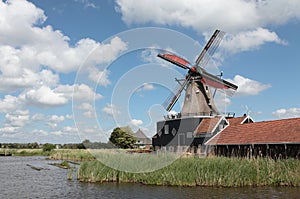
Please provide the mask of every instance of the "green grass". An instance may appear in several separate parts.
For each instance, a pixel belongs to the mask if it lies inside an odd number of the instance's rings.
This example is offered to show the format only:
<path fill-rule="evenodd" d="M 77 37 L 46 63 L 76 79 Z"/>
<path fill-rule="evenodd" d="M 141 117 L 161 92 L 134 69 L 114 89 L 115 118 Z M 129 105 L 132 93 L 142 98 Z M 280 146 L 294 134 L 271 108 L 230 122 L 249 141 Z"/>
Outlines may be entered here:
<path fill-rule="evenodd" d="M 51 153 L 47 152 L 45 152 L 41 149 L 0 149 L 0 153 L 3 153 L 4 155 L 5 152 L 13 155 L 14 156 L 47 156 Z"/>
<path fill-rule="evenodd" d="M 49 156 L 50 159 L 61 160 L 82 161 L 93 160 L 95 159 L 93 155 L 87 150 L 83 149 L 55 149 L 57 150 L 53 150 Z"/>
<path fill-rule="evenodd" d="M 185 186 L 221 186 L 228 187 L 251 186 L 264 186 L 268 185 L 277 186 L 300 186 L 300 160 L 290 159 L 283 160 L 263 159 L 245 159 L 231 158 L 215 157 L 213 158 L 181 158 L 177 160 L 172 164 L 156 171 L 144 173 L 131 173 L 110 168 L 98 161 L 92 161 L 82 162 L 78 171 L 78 178 L 80 181 L 93 182 L 134 182 L 152 185 Z"/>

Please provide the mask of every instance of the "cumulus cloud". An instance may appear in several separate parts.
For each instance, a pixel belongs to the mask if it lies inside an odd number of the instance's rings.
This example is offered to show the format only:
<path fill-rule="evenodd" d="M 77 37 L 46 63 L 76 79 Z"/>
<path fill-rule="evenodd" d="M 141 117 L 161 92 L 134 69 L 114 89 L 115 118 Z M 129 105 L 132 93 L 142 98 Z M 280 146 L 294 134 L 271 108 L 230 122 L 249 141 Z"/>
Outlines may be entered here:
<path fill-rule="evenodd" d="M 102 110 L 102 111 L 110 116 L 116 116 L 121 114 L 121 112 L 119 108 L 120 107 L 115 106 L 117 105 L 110 104 L 106 104 L 106 105 Z"/>
<path fill-rule="evenodd" d="M 135 126 L 139 126 L 143 124 L 143 121 L 141 120 L 136 119 L 132 119 L 129 123 L 131 125 Z"/>
<path fill-rule="evenodd" d="M 89 73 L 88 78 L 92 81 L 98 83 L 98 85 L 102 86 L 106 86 L 110 84 L 111 83 L 108 77 L 109 73 L 109 70 L 105 69 L 101 71 L 97 68 L 95 67 L 91 67 L 88 69 Z"/>
<path fill-rule="evenodd" d="M 143 85 L 136 90 L 136 92 L 146 91 L 153 90 L 155 89 L 154 85 L 150 83 L 144 83 Z"/>
<path fill-rule="evenodd" d="M 48 120 L 47 125 L 53 129 L 58 127 L 58 124 L 64 121 L 65 119 L 65 117 L 64 116 L 52 115 L 46 119 Z"/>
<path fill-rule="evenodd" d="M 170 2 L 166 0 L 148 0 L 144 1 L 132 0 L 117 0 L 117 9 L 122 15 L 122 20 L 128 24 L 136 23 L 138 24 L 150 22 L 157 24 L 168 25 L 179 25 L 185 27 L 191 27 L 198 31 L 202 31 L 216 27 L 225 27 L 228 29 L 234 30 L 241 27 L 255 27 L 259 20 L 255 7 L 256 5 L 251 1 L 232 0 L 226 1 L 209 0 L 195 1 L 189 1 L 189 2 L 177 0 Z"/>
<path fill-rule="evenodd" d="M 151 22 L 156 24 L 169 25 L 179 25 L 183 27 L 190 28 L 190 27 L 200 32 L 202 32 L 215 29 L 216 26 L 226 31 L 233 32 L 260 27 L 272 24 L 282 24 L 294 18 L 300 18 L 300 15 L 298 11 L 300 7 L 300 2 L 292 0 L 283 1 L 277 0 L 269 0 L 263 1 L 251 0 L 247 1 L 243 0 L 230 0 L 224 1 L 214 0 L 188 1 L 175 0 L 171 3 L 167 0 L 147 0 L 143 1 L 135 0 L 116 0 L 117 5 L 116 10 L 122 14 L 122 20 L 128 24 L 141 24 Z"/>
<path fill-rule="evenodd" d="M 65 97 L 63 93 L 55 92 L 48 87 L 46 86 L 41 86 L 40 88 L 36 89 L 32 89 L 25 93 L 24 98 L 27 104 L 34 106 L 36 106 L 42 108 L 47 108 L 51 107 L 60 106 L 64 105 L 68 103 L 68 99 Z"/>
<path fill-rule="evenodd" d="M 16 97 L 11 95 L 5 95 L 3 99 L 0 99 L 0 112 L 5 113 L 13 111 L 19 108 L 22 103 L 19 99 L 19 98 Z"/>
<path fill-rule="evenodd" d="M 1 21 L 0 32 L 0 79 L 1 83 L 0 87 L 0 91 L 5 92 L 14 92 L 21 89 L 36 87 L 36 85 L 44 85 L 50 87 L 55 87 L 59 81 L 59 77 L 56 73 L 67 73 L 77 71 L 81 65 L 83 61 L 89 55 L 88 63 L 84 67 L 90 70 L 89 78 L 93 80 L 97 79 L 101 85 L 108 85 L 110 82 L 108 78 L 108 71 L 97 71 L 96 65 L 108 62 L 112 60 L 121 52 L 127 48 L 127 44 L 117 37 L 113 38 L 106 44 L 102 44 L 91 39 L 87 38 L 82 39 L 73 45 L 68 44 L 70 39 L 59 30 L 54 30 L 51 25 L 43 26 L 43 24 L 47 18 L 42 10 L 38 8 L 33 4 L 27 1 L 22 0 L 11 0 L 0 2 L 0 17 Z M 43 70 L 40 68 L 48 68 Z M 88 0 L 83 3 L 88 3 Z"/>
<path fill-rule="evenodd" d="M 81 104 L 78 108 L 79 110 L 83 110 L 84 112 L 83 111 L 83 116 L 85 116 L 87 118 L 94 118 L 96 117 L 96 113 L 93 106 L 89 103 L 85 102 Z"/>
<path fill-rule="evenodd" d="M 75 2 L 78 2 L 84 5 L 85 8 L 94 8 L 95 9 L 100 7 L 98 6 L 93 2 L 92 2 L 89 0 L 75 0 Z"/>
<path fill-rule="evenodd" d="M 191 28 L 195 30 L 199 33 L 203 33 L 204 36 L 210 35 L 215 28 L 220 28 L 229 34 L 224 43 L 225 50 L 229 50 L 233 53 L 255 49 L 268 42 L 274 42 L 280 44 L 287 44 L 275 33 L 264 27 L 274 25 L 279 25 L 284 24 L 293 19 L 300 20 L 300 15 L 298 11 L 300 8 L 300 2 L 293 0 L 282 1 L 278 0 L 251 0 L 247 1 L 243 0 L 230 0 L 224 1 L 214 0 L 188 1 L 175 0 L 171 3 L 167 0 L 148 0 L 144 1 L 134 0 L 116 0 L 116 10 L 122 14 L 122 20 L 128 24 L 139 24 L 152 23 L 160 25 L 179 26 L 186 28 Z"/>
<path fill-rule="evenodd" d="M 271 87 L 271 85 L 269 84 L 264 84 L 257 81 L 246 78 L 240 75 L 236 75 L 233 80 L 228 80 L 234 84 L 238 85 L 238 89 L 236 93 L 236 96 L 242 96 L 253 95 L 257 95 L 263 91 Z"/>
<path fill-rule="evenodd" d="M 30 122 L 30 117 L 29 110 L 18 110 L 13 113 L 7 113 L 5 116 L 5 121 L 3 126 L 6 127 L 23 127 Z"/>
<path fill-rule="evenodd" d="M 84 101 L 91 101 L 100 99 L 104 96 L 100 95 L 102 94 L 96 93 L 87 85 L 85 84 L 76 84 L 72 85 L 59 85 L 56 89 L 55 87 L 54 92 L 59 93 L 61 93 L 65 98 L 72 99 L 72 98 L 77 100 Z"/>
<path fill-rule="evenodd" d="M 250 31 L 246 31 L 240 32 L 235 35 L 227 35 L 222 43 L 223 48 L 231 53 L 235 53 L 245 51 L 247 51 L 259 48 L 262 45 L 268 42 L 272 42 L 280 44 L 286 44 L 286 42 L 280 39 L 276 33 L 264 28 L 259 28 Z"/>
<path fill-rule="evenodd" d="M 293 118 L 300 117 L 300 108 L 291 108 L 289 109 L 280 109 L 273 112 L 272 111 L 272 115 L 276 117 L 281 119 L 288 118 Z"/>

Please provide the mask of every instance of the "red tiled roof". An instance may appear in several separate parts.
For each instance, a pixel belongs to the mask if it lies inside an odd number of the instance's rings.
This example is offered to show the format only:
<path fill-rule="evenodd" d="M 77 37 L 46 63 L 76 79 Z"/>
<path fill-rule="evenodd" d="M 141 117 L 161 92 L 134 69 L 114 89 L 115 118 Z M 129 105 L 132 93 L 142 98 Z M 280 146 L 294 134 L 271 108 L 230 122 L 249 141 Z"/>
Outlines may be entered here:
<path fill-rule="evenodd" d="M 204 118 L 197 127 L 195 131 L 194 132 L 195 135 L 205 133 L 211 133 L 219 123 L 221 118 L 222 117 L 215 117 L 213 118 Z"/>
<path fill-rule="evenodd" d="M 226 119 L 228 120 L 230 125 L 235 125 L 240 124 L 248 117 L 246 116 L 241 116 L 243 117 L 231 118 Z"/>
<path fill-rule="evenodd" d="M 259 143 L 263 144 L 286 143 L 300 143 L 300 118 L 293 118 L 291 119 L 275 120 L 271 121 L 251 123 L 244 124 L 230 125 L 210 140 L 205 144 L 212 145 L 229 145 L 234 144 L 232 145 L 241 144 L 255 144 Z"/>

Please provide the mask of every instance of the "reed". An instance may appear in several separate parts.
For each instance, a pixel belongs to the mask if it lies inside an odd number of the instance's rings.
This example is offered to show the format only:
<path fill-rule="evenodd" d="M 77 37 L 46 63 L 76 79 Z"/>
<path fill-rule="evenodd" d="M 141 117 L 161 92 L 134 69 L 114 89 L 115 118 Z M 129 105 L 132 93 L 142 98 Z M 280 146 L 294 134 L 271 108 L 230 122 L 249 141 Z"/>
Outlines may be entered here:
<path fill-rule="evenodd" d="M 83 149 L 54 149 L 49 156 L 49 159 L 60 160 L 66 160 L 77 161 L 81 161 L 94 160 L 95 159 L 93 155 L 87 150 Z"/>
<path fill-rule="evenodd" d="M 300 160 L 292 159 L 288 159 L 276 160 L 264 158 L 265 159 L 242 159 L 234 158 L 214 157 L 212 158 L 180 158 L 172 164 L 168 166 L 153 172 L 135 173 L 131 173 L 110 168 L 98 161 L 92 161 L 82 162 L 78 171 L 78 178 L 80 181 L 93 182 L 134 182 L 152 185 L 183 186 L 218 186 L 229 187 L 252 186 L 264 186 L 268 185 L 275 186 L 300 186 Z"/>
<path fill-rule="evenodd" d="M 0 149 L 0 153 L 2 154 L 6 153 L 11 154 L 14 156 L 47 156 L 50 154 L 46 152 L 45 152 L 41 149 Z"/>

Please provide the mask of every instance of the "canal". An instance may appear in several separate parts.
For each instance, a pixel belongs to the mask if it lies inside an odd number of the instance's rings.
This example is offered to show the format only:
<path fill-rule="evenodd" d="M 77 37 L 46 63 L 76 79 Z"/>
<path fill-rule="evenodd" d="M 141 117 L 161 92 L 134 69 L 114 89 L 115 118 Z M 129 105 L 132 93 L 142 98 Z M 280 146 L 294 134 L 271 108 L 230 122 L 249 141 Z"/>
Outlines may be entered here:
<path fill-rule="evenodd" d="M 149 186 L 138 184 L 126 183 L 122 184 L 110 183 L 98 184 L 78 182 L 76 179 L 72 180 L 67 180 L 67 176 L 68 170 L 58 168 L 49 164 L 58 161 L 47 160 L 43 157 L 0 157 L 0 198 L 94 198 L 109 199 L 116 198 L 133 199 L 141 198 L 145 199 L 162 198 L 166 199 L 185 198 L 287 198 L 291 199 L 300 197 L 300 187 L 255 187 L 233 188 L 201 187 L 177 187 Z"/>

